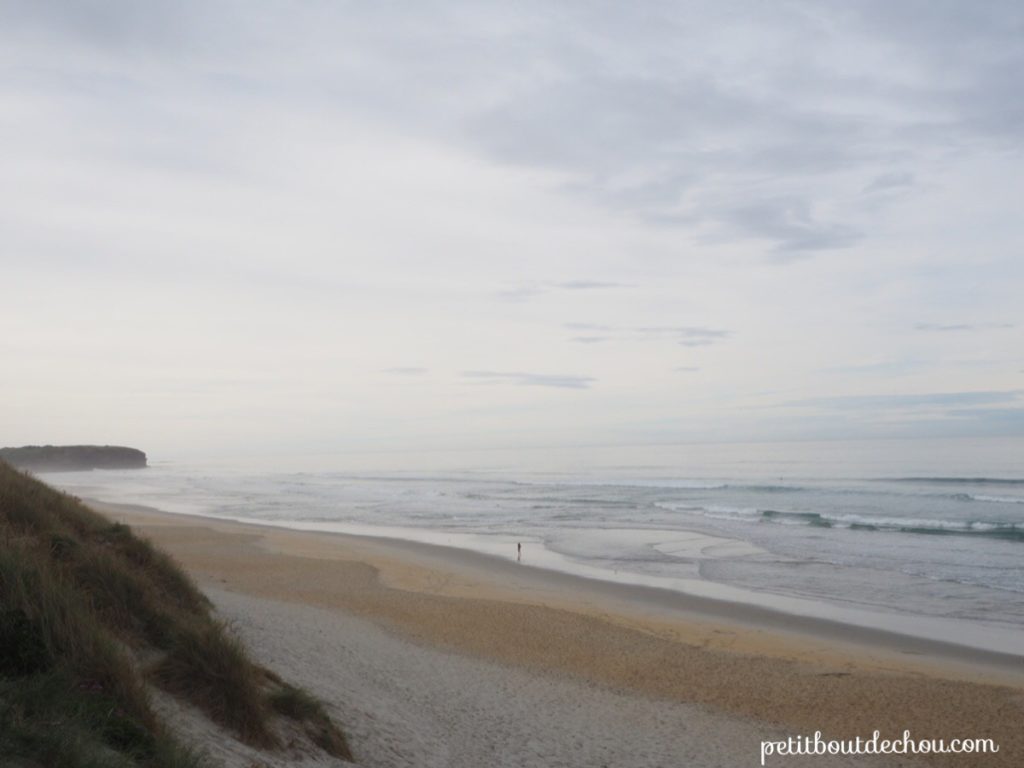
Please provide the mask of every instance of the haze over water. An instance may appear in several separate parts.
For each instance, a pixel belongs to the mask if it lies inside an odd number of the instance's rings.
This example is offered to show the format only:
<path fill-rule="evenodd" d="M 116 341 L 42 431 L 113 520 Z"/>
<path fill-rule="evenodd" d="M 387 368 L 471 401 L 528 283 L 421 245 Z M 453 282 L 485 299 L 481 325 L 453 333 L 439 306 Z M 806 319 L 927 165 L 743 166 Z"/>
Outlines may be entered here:
<path fill-rule="evenodd" d="M 1000 439 L 662 446 L 546 452 L 508 454 L 432 455 L 416 470 L 406 456 L 356 455 L 296 458 L 286 467 L 205 465 L 162 461 L 145 471 L 47 475 L 48 480 L 87 497 L 152 505 L 163 509 L 318 530 L 377 534 L 446 544 L 512 558 L 516 541 L 524 542 L 527 563 L 602 578 L 701 592 L 703 584 L 734 588 L 749 601 L 770 604 L 780 596 L 892 615 L 935 617 L 1021 629 L 1024 623 L 1024 440 Z"/>

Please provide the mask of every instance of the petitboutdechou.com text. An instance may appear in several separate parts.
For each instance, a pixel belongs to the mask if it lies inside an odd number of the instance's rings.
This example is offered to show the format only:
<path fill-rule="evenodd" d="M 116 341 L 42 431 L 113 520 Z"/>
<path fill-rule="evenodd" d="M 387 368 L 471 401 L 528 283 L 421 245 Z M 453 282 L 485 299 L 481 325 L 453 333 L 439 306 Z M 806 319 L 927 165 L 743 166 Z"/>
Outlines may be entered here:
<path fill-rule="evenodd" d="M 776 756 L 884 755 L 973 754 L 999 752 L 999 747 L 991 738 L 914 739 L 906 729 L 900 739 L 882 739 L 880 731 L 875 730 L 871 738 L 866 739 L 858 736 L 854 739 L 823 739 L 820 730 L 812 736 L 791 736 L 784 740 L 761 742 L 761 765 L 765 766 L 768 758 Z"/>

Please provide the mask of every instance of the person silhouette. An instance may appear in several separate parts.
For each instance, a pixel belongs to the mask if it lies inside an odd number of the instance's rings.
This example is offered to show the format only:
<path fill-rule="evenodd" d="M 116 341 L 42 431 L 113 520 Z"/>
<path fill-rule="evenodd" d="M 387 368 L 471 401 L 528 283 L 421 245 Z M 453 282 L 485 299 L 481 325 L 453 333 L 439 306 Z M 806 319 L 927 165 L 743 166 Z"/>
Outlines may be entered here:
<path fill-rule="evenodd" d="M 517 542 L 517 562 L 520 562 L 521 560 L 522 547 L 521 542 Z"/>

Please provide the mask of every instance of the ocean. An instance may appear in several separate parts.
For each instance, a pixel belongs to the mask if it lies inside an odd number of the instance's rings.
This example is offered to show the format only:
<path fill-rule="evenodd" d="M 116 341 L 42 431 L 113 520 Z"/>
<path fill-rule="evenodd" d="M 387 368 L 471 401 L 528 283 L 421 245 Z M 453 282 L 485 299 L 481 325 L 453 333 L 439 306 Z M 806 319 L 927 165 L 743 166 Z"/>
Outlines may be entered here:
<path fill-rule="evenodd" d="M 81 497 L 147 505 L 170 511 L 305 529 L 388 536 L 454 546 L 514 559 L 521 542 L 524 563 L 599 578 L 734 600 L 929 635 L 950 629 L 970 645 L 998 636 L 990 647 L 1024 654 L 1024 439 L 1001 439 L 660 446 L 420 455 L 355 454 L 278 458 L 245 463 L 154 460 L 148 470 L 44 474 L 42 478 Z"/>

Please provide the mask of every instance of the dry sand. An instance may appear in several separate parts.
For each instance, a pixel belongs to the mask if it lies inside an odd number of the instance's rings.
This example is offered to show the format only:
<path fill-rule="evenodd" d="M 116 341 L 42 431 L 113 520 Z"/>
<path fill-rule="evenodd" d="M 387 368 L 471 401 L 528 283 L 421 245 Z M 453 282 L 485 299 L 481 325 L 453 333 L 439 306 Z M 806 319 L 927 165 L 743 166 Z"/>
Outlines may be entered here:
<path fill-rule="evenodd" d="M 94 503 L 166 548 L 201 582 L 227 617 L 234 619 L 260 659 L 333 703 L 350 732 L 360 764 L 384 766 L 758 766 L 761 740 L 823 731 L 828 737 L 900 736 L 906 728 L 917 738 L 993 738 L 1000 746 L 999 754 L 932 757 L 927 765 L 1015 767 L 1024 765 L 1024 687 L 1019 661 L 850 630 L 848 643 L 836 639 L 842 629 L 810 621 L 790 621 L 792 631 L 758 612 L 717 608 L 700 612 L 684 602 L 679 610 L 638 592 L 430 547 L 355 537 L 287 531 Z M 830 762 L 818 757 L 769 758 L 769 765 L 911 765 L 904 759 L 859 757 Z"/>
<path fill-rule="evenodd" d="M 619 692 L 562 676 L 547 676 L 454 653 L 412 644 L 363 620 L 331 611 L 213 589 L 208 593 L 264 663 L 323 698 L 335 702 L 334 715 L 346 725 L 361 765 L 382 768 L 548 768 L 610 767 L 653 768 L 684 766 L 727 768 L 759 764 L 759 740 L 783 737 L 779 730 L 697 706 Z M 814 764 L 832 768 L 883 765 L 849 758 L 825 760 Z"/>

